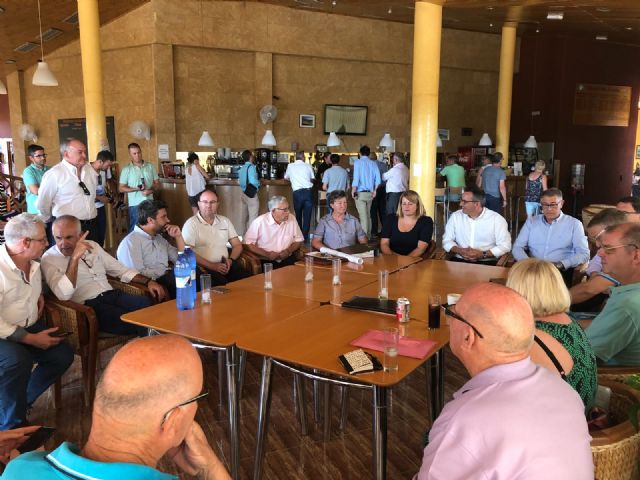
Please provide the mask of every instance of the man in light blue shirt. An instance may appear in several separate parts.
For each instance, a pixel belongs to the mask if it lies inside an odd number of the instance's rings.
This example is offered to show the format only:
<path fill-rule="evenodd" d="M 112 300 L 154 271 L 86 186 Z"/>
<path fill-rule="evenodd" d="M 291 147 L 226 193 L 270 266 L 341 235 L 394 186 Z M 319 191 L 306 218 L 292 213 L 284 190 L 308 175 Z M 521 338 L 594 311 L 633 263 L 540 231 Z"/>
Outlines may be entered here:
<path fill-rule="evenodd" d="M 336 154 L 331 154 L 330 159 L 332 166 L 323 173 L 322 180 L 323 188 L 328 194 L 335 190 L 341 190 L 346 191 L 348 186 L 348 174 L 346 170 L 339 165 L 340 161 L 340 155 Z"/>
<path fill-rule="evenodd" d="M 42 146 L 33 144 L 28 147 L 27 152 L 32 164 L 27 167 L 23 172 L 23 180 L 26 190 L 27 213 L 40 214 L 36 206 L 36 202 L 40 185 L 45 172 L 51 168 L 46 165 L 47 154 Z"/>
<path fill-rule="evenodd" d="M 360 148 L 360 158 L 354 162 L 354 169 L 352 185 L 352 196 L 355 200 L 357 210 L 360 218 L 360 222 L 365 233 L 370 237 L 371 219 L 371 206 L 373 198 L 375 198 L 377 188 L 381 183 L 381 178 L 379 169 L 376 163 L 369 158 L 370 150 L 368 146 L 365 145 Z"/>
<path fill-rule="evenodd" d="M 243 207 L 243 218 L 245 207 L 247 212 L 247 219 L 244 230 L 245 231 L 258 216 L 259 210 L 259 202 L 258 193 L 260 186 L 260 182 L 255 164 L 255 157 L 251 151 L 245 149 L 241 155 L 244 165 L 239 169 L 238 177 L 241 193 L 241 200 Z M 255 188 L 255 193 L 253 197 L 248 196 L 246 192 L 248 183 Z"/>
<path fill-rule="evenodd" d="M 542 192 L 541 201 L 543 215 L 538 215 L 528 219 L 519 234 L 513 246 L 512 254 L 516 260 L 532 257 L 543 259 L 553 263 L 561 272 L 566 283 L 571 287 L 571 279 L 574 268 L 589 261 L 589 251 L 587 239 L 582 223 L 578 220 L 562 213 L 563 199 L 562 192 L 555 187 Z"/>

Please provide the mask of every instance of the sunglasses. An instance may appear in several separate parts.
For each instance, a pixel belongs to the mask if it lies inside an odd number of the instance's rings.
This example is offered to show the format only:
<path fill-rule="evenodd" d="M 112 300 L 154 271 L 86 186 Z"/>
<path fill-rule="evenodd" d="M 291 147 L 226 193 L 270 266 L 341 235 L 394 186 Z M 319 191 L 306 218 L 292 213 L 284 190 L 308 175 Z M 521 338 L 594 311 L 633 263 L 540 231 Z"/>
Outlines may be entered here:
<path fill-rule="evenodd" d="M 208 396 L 209 392 L 208 391 L 204 391 L 198 395 L 175 406 L 168 410 L 163 417 L 161 424 L 162 427 L 166 421 L 173 410 L 188 405 L 188 404 L 196 402 L 201 399 L 207 396 Z"/>
<path fill-rule="evenodd" d="M 452 305 L 447 304 L 443 304 L 442 307 L 444 309 L 445 315 L 449 316 L 456 319 L 469 326 L 475 333 L 479 338 L 485 338 L 476 327 L 468 321 L 458 314 L 451 309 Z"/>
<path fill-rule="evenodd" d="M 88 196 L 92 194 L 91 193 L 90 191 L 84 183 L 85 182 L 80 181 L 79 184 L 78 184 L 83 191 L 84 194 Z"/>

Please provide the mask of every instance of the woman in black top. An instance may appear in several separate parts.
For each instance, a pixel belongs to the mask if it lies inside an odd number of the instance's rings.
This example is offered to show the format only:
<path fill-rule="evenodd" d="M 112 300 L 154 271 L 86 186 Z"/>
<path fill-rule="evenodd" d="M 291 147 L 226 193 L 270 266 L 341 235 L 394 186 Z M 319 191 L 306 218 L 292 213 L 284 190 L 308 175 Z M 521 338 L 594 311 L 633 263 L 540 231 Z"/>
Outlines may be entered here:
<path fill-rule="evenodd" d="M 380 249 L 383 254 L 395 254 L 416 257 L 422 256 L 427 249 L 433 233 L 433 220 L 427 216 L 422 202 L 417 192 L 409 190 L 401 194 L 396 215 L 388 215 L 382 229 Z"/>

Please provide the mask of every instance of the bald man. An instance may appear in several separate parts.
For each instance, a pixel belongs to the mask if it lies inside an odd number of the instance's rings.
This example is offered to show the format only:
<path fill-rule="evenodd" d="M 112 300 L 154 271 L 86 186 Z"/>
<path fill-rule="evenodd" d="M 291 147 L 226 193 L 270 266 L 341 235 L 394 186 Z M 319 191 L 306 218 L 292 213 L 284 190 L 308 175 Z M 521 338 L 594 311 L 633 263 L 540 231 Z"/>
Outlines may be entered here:
<path fill-rule="evenodd" d="M 165 480 L 178 478 L 156 470 L 157 462 L 165 455 L 173 461 L 180 471 L 203 480 L 226 480 L 230 478 L 224 466 L 208 444 L 202 429 L 194 420 L 198 399 L 202 398 L 203 374 L 200 358 L 189 342 L 179 336 L 161 335 L 134 340 L 118 351 L 106 369 L 98 386 L 94 403 L 91 430 L 85 448 L 79 449 L 67 441 L 51 453 L 41 452 L 27 453 L 10 462 L 3 476 L 3 480 L 34 478 L 41 480 L 69 478 L 133 479 L 138 478 Z"/>
<path fill-rule="evenodd" d="M 523 479 L 593 479 L 593 467 L 589 435 L 584 414 L 584 406 L 577 393 L 556 374 L 532 363 L 529 354 L 534 335 L 533 313 L 524 298 L 511 289 L 495 284 L 486 283 L 469 288 L 456 305 L 446 311 L 450 324 L 450 348 L 472 377 L 445 407 L 431 429 L 428 446 L 424 450 L 423 464 L 415 480 L 444 479 L 448 480 L 486 478 Z"/>

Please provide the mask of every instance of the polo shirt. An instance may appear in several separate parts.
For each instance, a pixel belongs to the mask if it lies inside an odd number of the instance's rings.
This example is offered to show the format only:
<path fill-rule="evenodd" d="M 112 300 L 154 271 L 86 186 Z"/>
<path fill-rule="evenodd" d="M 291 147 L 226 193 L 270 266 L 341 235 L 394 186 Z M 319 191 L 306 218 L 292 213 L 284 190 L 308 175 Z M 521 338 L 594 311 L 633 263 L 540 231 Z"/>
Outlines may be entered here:
<path fill-rule="evenodd" d="M 38 195 L 31 192 L 29 188 L 30 185 L 35 185 L 39 187 L 45 172 L 49 170 L 51 167 L 45 164 L 42 169 L 37 167 L 35 164 L 31 164 L 22 172 L 23 180 L 26 190 L 27 213 L 38 214 L 40 213 L 36 206 L 36 202 Z"/>
<path fill-rule="evenodd" d="M 486 194 L 500 199 L 501 195 L 499 187 L 502 180 L 506 180 L 506 175 L 503 169 L 497 166 L 489 166 L 482 171 L 482 188 Z"/>
<path fill-rule="evenodd" d="M 465 187 L 465 171 L 463 167 L 457 164 L 446 165 L 440 172 L 440 176 L 446 177 L 448 187 L 452 187 L 456 188 L 461 187 Z"/>
<path fill-rule="evenodd" d="M 140 226 L 136 225 L 133 231 L 124 238 L 117 247 L 117 258 L 122 264 L 131 269 L 137 270 L 141 274 L 154 280 L 164 275 L 169 268 L 169 261 L 175 263 L 178 256 L 178 249 L 172 245 L 161 235 L 151 235 L 144 231 Z"/>
<path fill-rule="evenodd" d="M 239 237 L 231 221 L 226 217 L 216 214 L 212 224 L 207 223 L 199 213 L 188 219 L 183 226 L 182 233 L 185 243 L 191 246 L 198 255 L 211 262 L 220 262 L 222 257 L 228 257 L 229 253 L 227 248 L 227 244 L 231 239 Z"/>
<path fill-rule="evenodd" d="M 340 190 L 346 191 L 348 186 L 348 174 L 346 170 L 342 167 L 338 165 L 335 165 L 325 171 L 322 177 L 322 183 L 327 185 L 327 194 L 331 192 L 331 191 Z"/>
<path fill-rule="evenodd" d="M 157 172 L 155 168 L 151 163 L 145 161 L 141 166 L 137 166 L 132 163 L 129 164 L 124 167 L 120 175 L 119 183 L 127 186 L 131 188 L 137 188 L 140 184 L 142 178 L 144 178 L 145 188 L 150 189 L 158 178 Z M 140 191 L 138 190 L 133 192 L 127 192 L 128 204 L 130 208 L 138 205 L 143 201 L 153 199 L 153 195 L 146 196 Z"/>
<path fill-rule="evenodd" d="M 366 238 L 366 234 L 363 229 L 358 219 L 350 214 L 346 213 L 342 223 L 339 223 L 334 219 L 332 214 L 328 214 L 321 218 L 314 233 L 314 237 L 320 237 L 325 245 L 333 250 L 351 246 L 357 244 L 359 239 Z"/>
<path fill-rule="evenodd" d="M 7 466 L 1 480 L 22 480 L 27 479 L 50 480 L 59 480 L 63 478 L 87 480 L 178 480 L 178 477 L 164 473 L 146 465 L 125 463 L 104 463 L 88 459 L 79 455 L 80 449 L 69 442 L 65 442 L 56 449 L 49 453 L 38 451 L 28 452 L 12 460 Z"/>
<path fill-rule="evenodd" d="M 262 249 L 274 252 L 281 252 L 286 249 L 293 243 L 298 242 L 302 242 L 304 238 L 295 217 L 289 215 L 287 219 L 278 225 L 274 219 L 270 211 L 254 219 L 245 234 L 244 243 L 249 244 L 253 244 Z"/>

